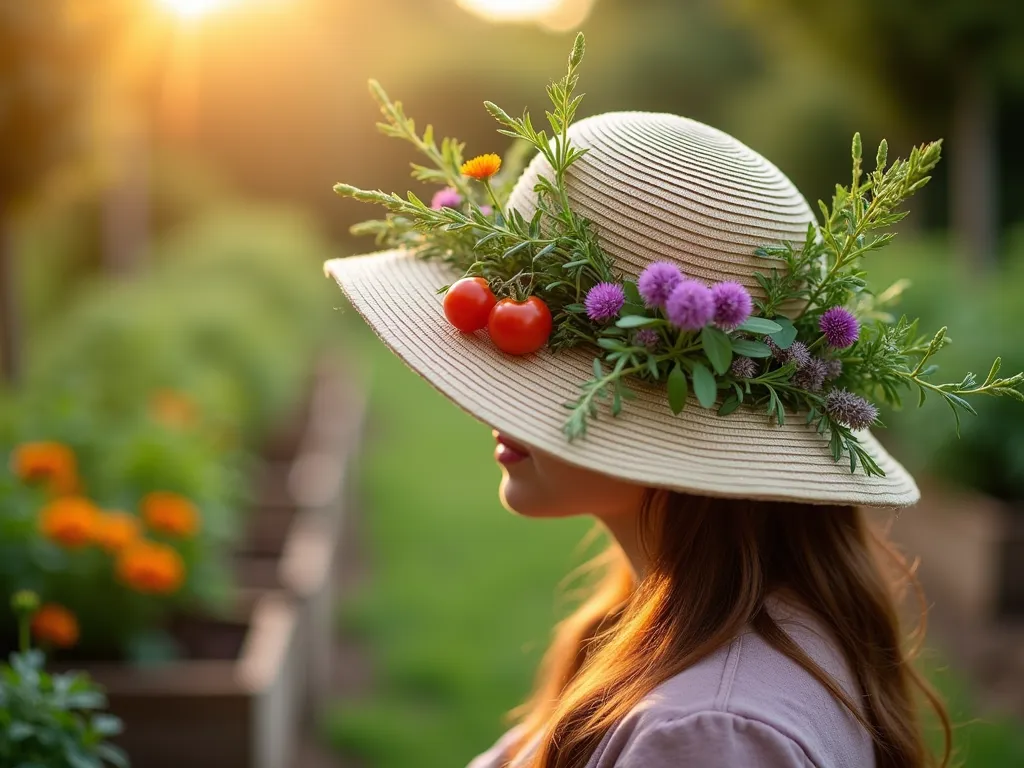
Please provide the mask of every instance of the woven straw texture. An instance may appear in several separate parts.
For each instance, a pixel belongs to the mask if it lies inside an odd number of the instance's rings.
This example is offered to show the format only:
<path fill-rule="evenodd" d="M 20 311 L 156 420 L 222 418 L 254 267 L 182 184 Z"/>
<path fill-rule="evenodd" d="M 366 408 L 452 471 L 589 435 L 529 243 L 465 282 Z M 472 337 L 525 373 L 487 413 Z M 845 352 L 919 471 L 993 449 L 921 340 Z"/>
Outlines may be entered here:
<path fill-rule="evenodd" d="M 630 382 L 637 395 L 616 419 L 604 411 L 591 423 L 585 438 L 569 443 L 560 431 L 568 413 L 563 404 L 577 399 L 579 384 L 591 376 L 594 350 L 578 349 L 552 354 L 548 349 L 527 357 L 509 357 L 495 348 L 484 333 L 462 335 L 445 321 L 437 288 L 458 277 L 441 264 L 425 262 L 404 251 L 392 251 L 330 261 L 326 267 L 379 337 L 415 371 L 469 413 L 516 440 L 580 466 L 637 483 L 708 495 L 895 507 L 911 505 L 920 497 L 912 477 L 865 431 L 861 440 L 887 474 L 883 479 L 849 471 L 849 463 L 832 461 L 826 441 L 794 417 L 781 427 L 768 423 L 766 415 L 742 408 L 725 418 L 691 400 L 680 416 L 671 415 L 663 387 Z M 610 113 L 581 121 L 570 129 L 574 144 L 590 149 L 572 168 L 567 183 L 572 208 L 592 221 L 602 244 L 624 275 L 636 277 L 651 261 L 675 261 L 686 275 L 707 281 L 736 280 L 758 295 L 754 272 L 766 267 L 752 252 L 758 245 L 803 240 L 812 215 L 806 201 L 778 169 L 725 133 L 679 116 L 642 113 Z M 536 177 L 545 172 L 541 160 L 532 162 L 512 193 L 511 205 L 528 217 L 533 212 Z"/>

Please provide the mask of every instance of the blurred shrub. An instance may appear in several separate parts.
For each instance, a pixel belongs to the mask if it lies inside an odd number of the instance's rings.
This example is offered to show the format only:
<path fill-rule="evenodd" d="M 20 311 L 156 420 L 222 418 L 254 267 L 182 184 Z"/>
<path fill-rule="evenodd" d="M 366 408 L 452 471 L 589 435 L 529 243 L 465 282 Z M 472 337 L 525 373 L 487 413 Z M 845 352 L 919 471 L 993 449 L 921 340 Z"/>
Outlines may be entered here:
<path fill-rule="evenodd" d="M 327 339 L 333 294 L 320 266 L 330 250 L 303 218 L 273 208 L 235 208 L 210 212 L 173 231 L 154 249 L 154 267 L 134 281 L 94 283 L 35 341 L 24 388 L 0 403 L 0 595 L 28 587 L 71 613 L 81 630 L 79 644 L 84 650 L 150 658 L 175 651 L 161 631 L 175 613 L 219 607 L 229 591 L 228 554 L 239 528 L 239 510 L 246 500 L 244 479 L 253 454 L 275 426 L 292 416 L 305 391 L 315 357 Z"/>
<path fill-rule="evenodd" d="M 138 403 L 159 389 L 172 389 L 212 406 L 204 412 L 240 430 L 239 436 L 252 443 L 284 416 L 304 384 L 314 353 L 326 340 L 333 297 L 320 269 L 330 250 L 302 218 L 269 208 L 218 210 L 174 231 L 155 248 L 156 266 L 137 281 L 121 284 L 97 283 L 37 342 L 30 359 L 29 389 L 64 392 L 79 401 L 86 399 L 107 418 L 116 418 L 126 403 Z"/>
<path fill-rule="evenodd" d="M 955 258 L 950 245 L 939 237 L 899 242 L 879 254 L 868 270 L 875 288 L 881 290 L 902 276 L 912 282 L 895 311 L 921 317 L 921 332 L 930 334 L 945 324 L 952 342 L 937 358 L 941 367 L 935 380 L 959 380 L 968 370 L 984 378 L 989 361 L 1001 354 L 1004 374 L 1024 370 L 1024 346 L 1020 341 L 1020 328 L 1024 326 L 1024 303 L 1019 299 L 1024 283 L 1024 230 L 1009 233 L 1001 269 L 993 275 L 979 275 Z M 925 470 L 1008 501 L 1024 501 L 1024 406 L 1008 399 L 985 398 L 976 403 L 978 415 L 962 417 L 959 439 L 956 434 L 954 418 L 946 406 L 931 397 L 919 413 L 914 395 L 909 395 L 905 410 L 882 415 L 889 429 L 880 433 L 882 438 L 898 444 L 899 455 L 911 469 Z"/>

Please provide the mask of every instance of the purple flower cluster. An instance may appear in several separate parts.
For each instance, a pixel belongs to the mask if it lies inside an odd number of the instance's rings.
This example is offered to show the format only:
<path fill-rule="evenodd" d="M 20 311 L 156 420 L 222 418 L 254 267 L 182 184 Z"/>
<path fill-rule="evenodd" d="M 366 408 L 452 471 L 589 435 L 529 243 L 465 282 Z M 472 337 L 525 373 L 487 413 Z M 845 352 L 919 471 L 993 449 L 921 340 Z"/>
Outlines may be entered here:
<path fill-rule="evenodd" d="M 446 207 L 456 209 L 462 204 L 462 198 L 458 191 L 451 187 L 447 187 L 440 190 L 435 193 L 432 198 L 430 207 L 435 210 L 439 210 Z"/>
<path fill-rule="evenodd" d="M 874 423 L 878 415 L 878 409 L 867 400 L 844 389 L 832 389 L 826 397 L 825 409 L 827 413 L 833 420 L 854 430 L 866 429 Z"/>
<path fill-rule="evenodd" d="M 685 278 L 676 265 L 666 262 L 657 262 L 650 265 L 641 273 L 637 284 L 638 290 L 646 306 L 650 308 L 662 308 L 670 321 L 680 329 L 688 331 L 697 331 L 712 322 L 726 331 L 732 331 L 749 318 L 753 310 L 753 302 L 748 290 L 736 282 L 724 282 L 716 284 L 710 288 L 695 280 Z"/>
<path fill-rule="evenodd" d="M 733 330 L 749 318 L 753 310 L 752 298 L 746 288 L 735 282 L 724 282 L 714 285 L 711 289 L 715 306 L 714 321 L 717 326 L 727 331 Z"/>
<path fill-rule="evenodd" d="M 794 385 L 810 392 L 819 392 L 823 387 L 827 377 L 828 367 L 826 361 L 815 357 L 810 357 L 806 363 L 797 370 L 791 380 Z"/>
<path fill-rule="evenodd" d="M 784 365 L 791 362 L 795 363 L 798 369 L 804 367 L 812 359 L 806 344 L 795 340 L 786 350 L 779 347 L 771 337 L 765 337 L 764 341 L 770 349 L 775 360 Z"/>
<path fill-rule="evenodd" d="M 647 349 L 652 350 L 656 348 L 660 340 L 658 333 L 654 329 L 648 328 L 641 328 L 634 333 L 634 343 Z"/>
<path fill-rule="evenodd" d="M 625 304 L 626 299 L 623 287 L 619 284 L 603 282 L 596 285 L 588 291 L 585 300 L 585 306 L 587 315 L 591 320 L 599 322 L 607 321 L 617 316 Z"/>
<path fill-rule="evenodd" d="M 715 303 L 711 289 L 694 280 L 683 280 L 672 291 L 666 300 L 664 308 L 666 316 L 672 324 L 684 331 L 693 331 L 700 330 L 712 320 L 715 312 Z"/>
<path fill-rule="evenodd" d="M 759 372 L 759 367 L 756 361 L 748 357 L 742 356 L 738 356 L 734 358 L 730 367 L 730 372 L 735 378 L 742 379 L 747 379 L 756 377 Z"/>
<path fill-rule="evenodd" d="M 857 339 L 859 335 L 859 324 L 855 317 L 843 307 L 835 306 L 826 311 L 819 319 L 819 328 L 830 347 L 837 349 L 844 349 L 852 345 Z"/>
<path fill-rule="evenodd" d="M 843 365 L 841 360 L 835 359 L 830 359 L 826 361 L 826 381 L 833 381 L 839 378 L 843 371 Z"/>
<path fill-rule="evenodd" d="M 638 279 L 638 290 L 648 308 L 663 307 L 674 289 L 684 280 L 679 268 L 674 265 L 666 262 L 657 262 L 651 264 L 643 271 Z"/>

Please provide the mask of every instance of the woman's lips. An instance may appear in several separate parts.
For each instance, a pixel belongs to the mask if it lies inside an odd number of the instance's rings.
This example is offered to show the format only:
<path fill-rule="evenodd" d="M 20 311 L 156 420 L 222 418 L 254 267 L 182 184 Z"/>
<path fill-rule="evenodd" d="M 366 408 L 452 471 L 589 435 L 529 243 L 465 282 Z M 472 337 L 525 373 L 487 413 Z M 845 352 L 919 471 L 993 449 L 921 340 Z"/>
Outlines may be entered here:
<path fill-rule="evenodd" d="M 529 458 L 530 454 L 528 450 L 523 446 L 496 432 L 495 437 L 497 442 L 497 446 L 495 452 L 495 459 L 501 464 L 507 466 L 514 464 Z"/>

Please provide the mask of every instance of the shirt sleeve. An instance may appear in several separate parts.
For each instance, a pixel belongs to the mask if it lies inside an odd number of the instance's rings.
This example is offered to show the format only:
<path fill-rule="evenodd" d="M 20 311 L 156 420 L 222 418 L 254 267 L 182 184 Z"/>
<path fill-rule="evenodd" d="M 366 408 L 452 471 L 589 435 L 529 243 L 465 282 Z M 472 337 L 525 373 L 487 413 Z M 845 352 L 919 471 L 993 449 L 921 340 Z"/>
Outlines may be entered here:
<path fill-rule="evenodd" d="M 515 742 L 519 736 L 520 729 L 516 727 L 505 733 L 490 749 L 475 758 L 466 768 L 504 768 L 507 764 L 505 753 Z"/>
<path fill-rule="evenodd" d="M 615 762 L 613 768 L 682 768 L 687 765 L 703 768 L 734 768 L 741 766 L 764 768 L 815 768 L 801 746 L 791 738 L 766 723 L 730 713 L 711 711 L 665 721 L 653 722 L 639 730 Z"/>

